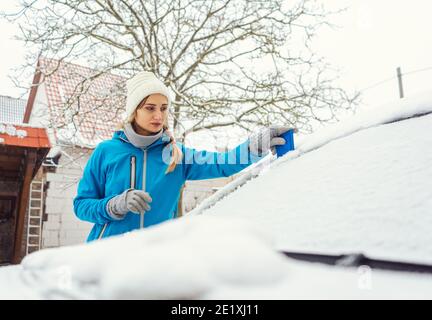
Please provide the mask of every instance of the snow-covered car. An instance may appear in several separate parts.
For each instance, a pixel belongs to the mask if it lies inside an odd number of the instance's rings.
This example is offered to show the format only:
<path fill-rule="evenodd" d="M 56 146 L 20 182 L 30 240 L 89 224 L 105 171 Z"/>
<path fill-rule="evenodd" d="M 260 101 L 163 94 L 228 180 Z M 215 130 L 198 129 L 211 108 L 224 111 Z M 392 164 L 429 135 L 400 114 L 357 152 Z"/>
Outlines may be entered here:
<path fill-rule="evenodd" d="M 171 299 L 331 299 L 432 298 L 432 133 L 432 95 L 403 100 L 372 110 L 365 110 L 348 119 L 307 136 L 296 139 L 296 149 L 275 160 L 269 157 L 250 168 L 239 178 L 217 192 L 184 217 L 143 230 L 82 245 L 44 250 L 28 255 L 19 266 L 0 267 L 0 298 L 28 298 L 43 299 L 56 298 L 105 299 L 132 298 Z"/>
<path fill-rule="evenodd" d="M 297 141 L 296 150 L 268 165 L 259 165 L 238 181 L 209 199 L 192 213 L 242 218 L 256 223 L 272 234 L 276 249 L 295 259 L 321 263 L 320 270 L 329 270 L 323 265 L 353 266 L 358 275 L 358 283 L 350 288 L 339 288 L 347 283 L 341 279 L 320 277 L 314 281 L 305 280 L 319 275 L 318 271 L 308 273 L 299 270 L 306 277 L 297 282 L 301 297 L 408 297 L 431 298 L 432 264 L 432 95 L 424 94 L 360 112 L 352 118 L 314 133 Z M 333 267 L 335 274 L 343 270 L 339 267 Z M 292 291 L 294 286 L 292 282 L 287 292 Z"/>

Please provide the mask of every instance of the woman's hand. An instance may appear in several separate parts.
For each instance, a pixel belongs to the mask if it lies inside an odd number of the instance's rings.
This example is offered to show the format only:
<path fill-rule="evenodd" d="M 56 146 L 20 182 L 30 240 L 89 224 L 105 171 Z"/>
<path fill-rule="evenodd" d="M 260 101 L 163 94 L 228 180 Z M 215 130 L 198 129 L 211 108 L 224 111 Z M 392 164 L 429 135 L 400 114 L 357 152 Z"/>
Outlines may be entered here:
<path fill-rule="evenodd" d="M 284 145 L 286 142 L 284 138 L 279 136 L 288 131 L 294 128 L 286 126 L 271 126 L 262 129 L 259 131 L 251 135 L 249 141 L 250 139 L 249 148 L 250 152 L 254 154 L 259 156 L 266 155 L 269 150 L 273 150 L 276 145 Z M 298 130 L 294 129 L 295 133 Z"/>
<path fill-rule="evenodd" d="M 152 200 L 149 194 L 141 190 L 132 189 L 128 189 L 121 194 L 112 198 L 107 205 L 107 209 L 109 213 L 113 218 L 117 219 L 121 219 L 130 211 L 137 214 L 142 214 L 151 209 L 150 204 Z"/>

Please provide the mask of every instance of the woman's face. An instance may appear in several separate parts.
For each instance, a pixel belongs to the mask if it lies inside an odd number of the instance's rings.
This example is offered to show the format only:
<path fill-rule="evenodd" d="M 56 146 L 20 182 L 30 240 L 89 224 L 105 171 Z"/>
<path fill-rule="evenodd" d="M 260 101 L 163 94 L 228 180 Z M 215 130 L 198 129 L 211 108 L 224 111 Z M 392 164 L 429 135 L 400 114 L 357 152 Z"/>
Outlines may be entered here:
<path fill-rule="evenodd" d="M 137 124 L 137 133 L 145 135 L 151 135 L 156 133 L 160 131 L 163 127 L 164 121 L 166 120 L 168 112 L 168 100 L 164 95 L 160 94 L 152 94 L 142 101 L 138 107 L 136 113 L 135 120 L 135 124 Z"/>

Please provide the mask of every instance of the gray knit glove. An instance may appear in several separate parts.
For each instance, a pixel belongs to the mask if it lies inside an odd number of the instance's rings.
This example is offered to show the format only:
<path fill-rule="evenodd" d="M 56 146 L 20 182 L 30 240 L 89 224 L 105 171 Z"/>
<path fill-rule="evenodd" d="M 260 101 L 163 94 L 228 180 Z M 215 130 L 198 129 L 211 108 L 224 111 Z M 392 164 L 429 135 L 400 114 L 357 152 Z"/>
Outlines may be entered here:
<path fill-rule="evenodd" d="M 132 189 L 128 189 L 121 194 L 110 199 L 107 204 L 107 211 L 111 217 L 117 220 L 125 218 L 126 213 L 130 211 L 137 214 L 144 213 L 150 210 L 150 205 L 148 204 L 153 201 L 148 193 L 141 190 Z"/>
<path fill-rule="evenodd" d="M 271 126 L 262 129 L 259 131 L 251 135 L 249 139 L 249 151 L 255 155 L 260 156 L 266 155 L 270 149 L 274 155 L 275 152 L 275 145 L 284 145 L 286 142 L 284 138 L 278 137 L 281 135 L 291 129 L 293 127 L 283 126 Z M 298 131 L 295 128 L 294 131 Z"/>

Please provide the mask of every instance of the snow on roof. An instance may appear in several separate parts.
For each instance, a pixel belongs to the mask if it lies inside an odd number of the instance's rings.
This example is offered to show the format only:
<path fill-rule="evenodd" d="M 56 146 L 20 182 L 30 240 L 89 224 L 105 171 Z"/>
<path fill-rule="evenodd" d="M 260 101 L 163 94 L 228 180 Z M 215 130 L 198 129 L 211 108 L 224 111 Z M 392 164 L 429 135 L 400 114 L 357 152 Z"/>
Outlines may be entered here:
<path fill-rule="evenodd" d="M 191 211 L 191 215 L 202 213 L 245 218 L 257 222 L 265 229 L 274 234 L 278 247 L 287 250 L 337 254 L 359 252 L 381 258 L 432 263 L 432 218 L 430 214 L 432 207 L 432 187 L 430 178 L 432 174 L 432 137 L 429 133 L 432 123 L 432 94 L 427 94 L 402 101 L 359 113 L 349 120 L 317 132 L 296 142 L 296 150 L 275 161 L 253 180 L 244 185 L 236 192 L 228 194 L 244 183 L 234 181 L 219 191 L 206 203 Z M 215 201 L 229 194 L 223 201 Z M 392 122 L 399 119 L 408 119 L 403 121 Z"/>
<path fill-rule="evenodd" d="M 0 299 L 186 299 L 277 299 L 300 298 L 423 298 L 432 297 L 432 278 L 419 274 L 403 275 L 393 272 L 373 271 L 373 282 L 358 287 L 359 275 L 357 269 L 345 269 L 293 261 L 274 251 L 270 234 L 264 233 L 256 224 L 230 217 L 194 216 L 169 221 L 147 229 L 86 244 L 43 250 L 29 254 L 19 266 L 0 268 Z"/>
<path fill-rule="evenodd" d="M 23 121 L 26 104 L 26 100 L 14 98 L 7 96 L 0 95 L 0 122 L 5 123 L 13 123 L 17 124 Z"/>
<path fill-rule="evenodd" d="M 10 123 L 0 123 L 0 144 L 6 145 L 26 147 L 43 148 L 50 148 L 50 143 L 45 129 L 36 127 L 8 124 Z"/>
<path fill-rule="evenodd" d="M 53 74 L 45 80 L 47 97 L 51 120 L 55 127 L 56 139 L 62 142 L 67 142 L 88 147 L 93 147 L 103 140 L 111 138 L 117 124 L 121 121 L 122 111 L 125 105 L 123 91 L 123 85 L 125 78 L 109 73 L 105 73 L 93 80 L 98 71 L 83 66 L 56 60 L 41 58 L 39 62 L 39 67 L 44 74 L 51 73 Z M 82 91 L 79 101 L 74 96 Z M 78 85 L 85 80 L 84 86 Z"/>

